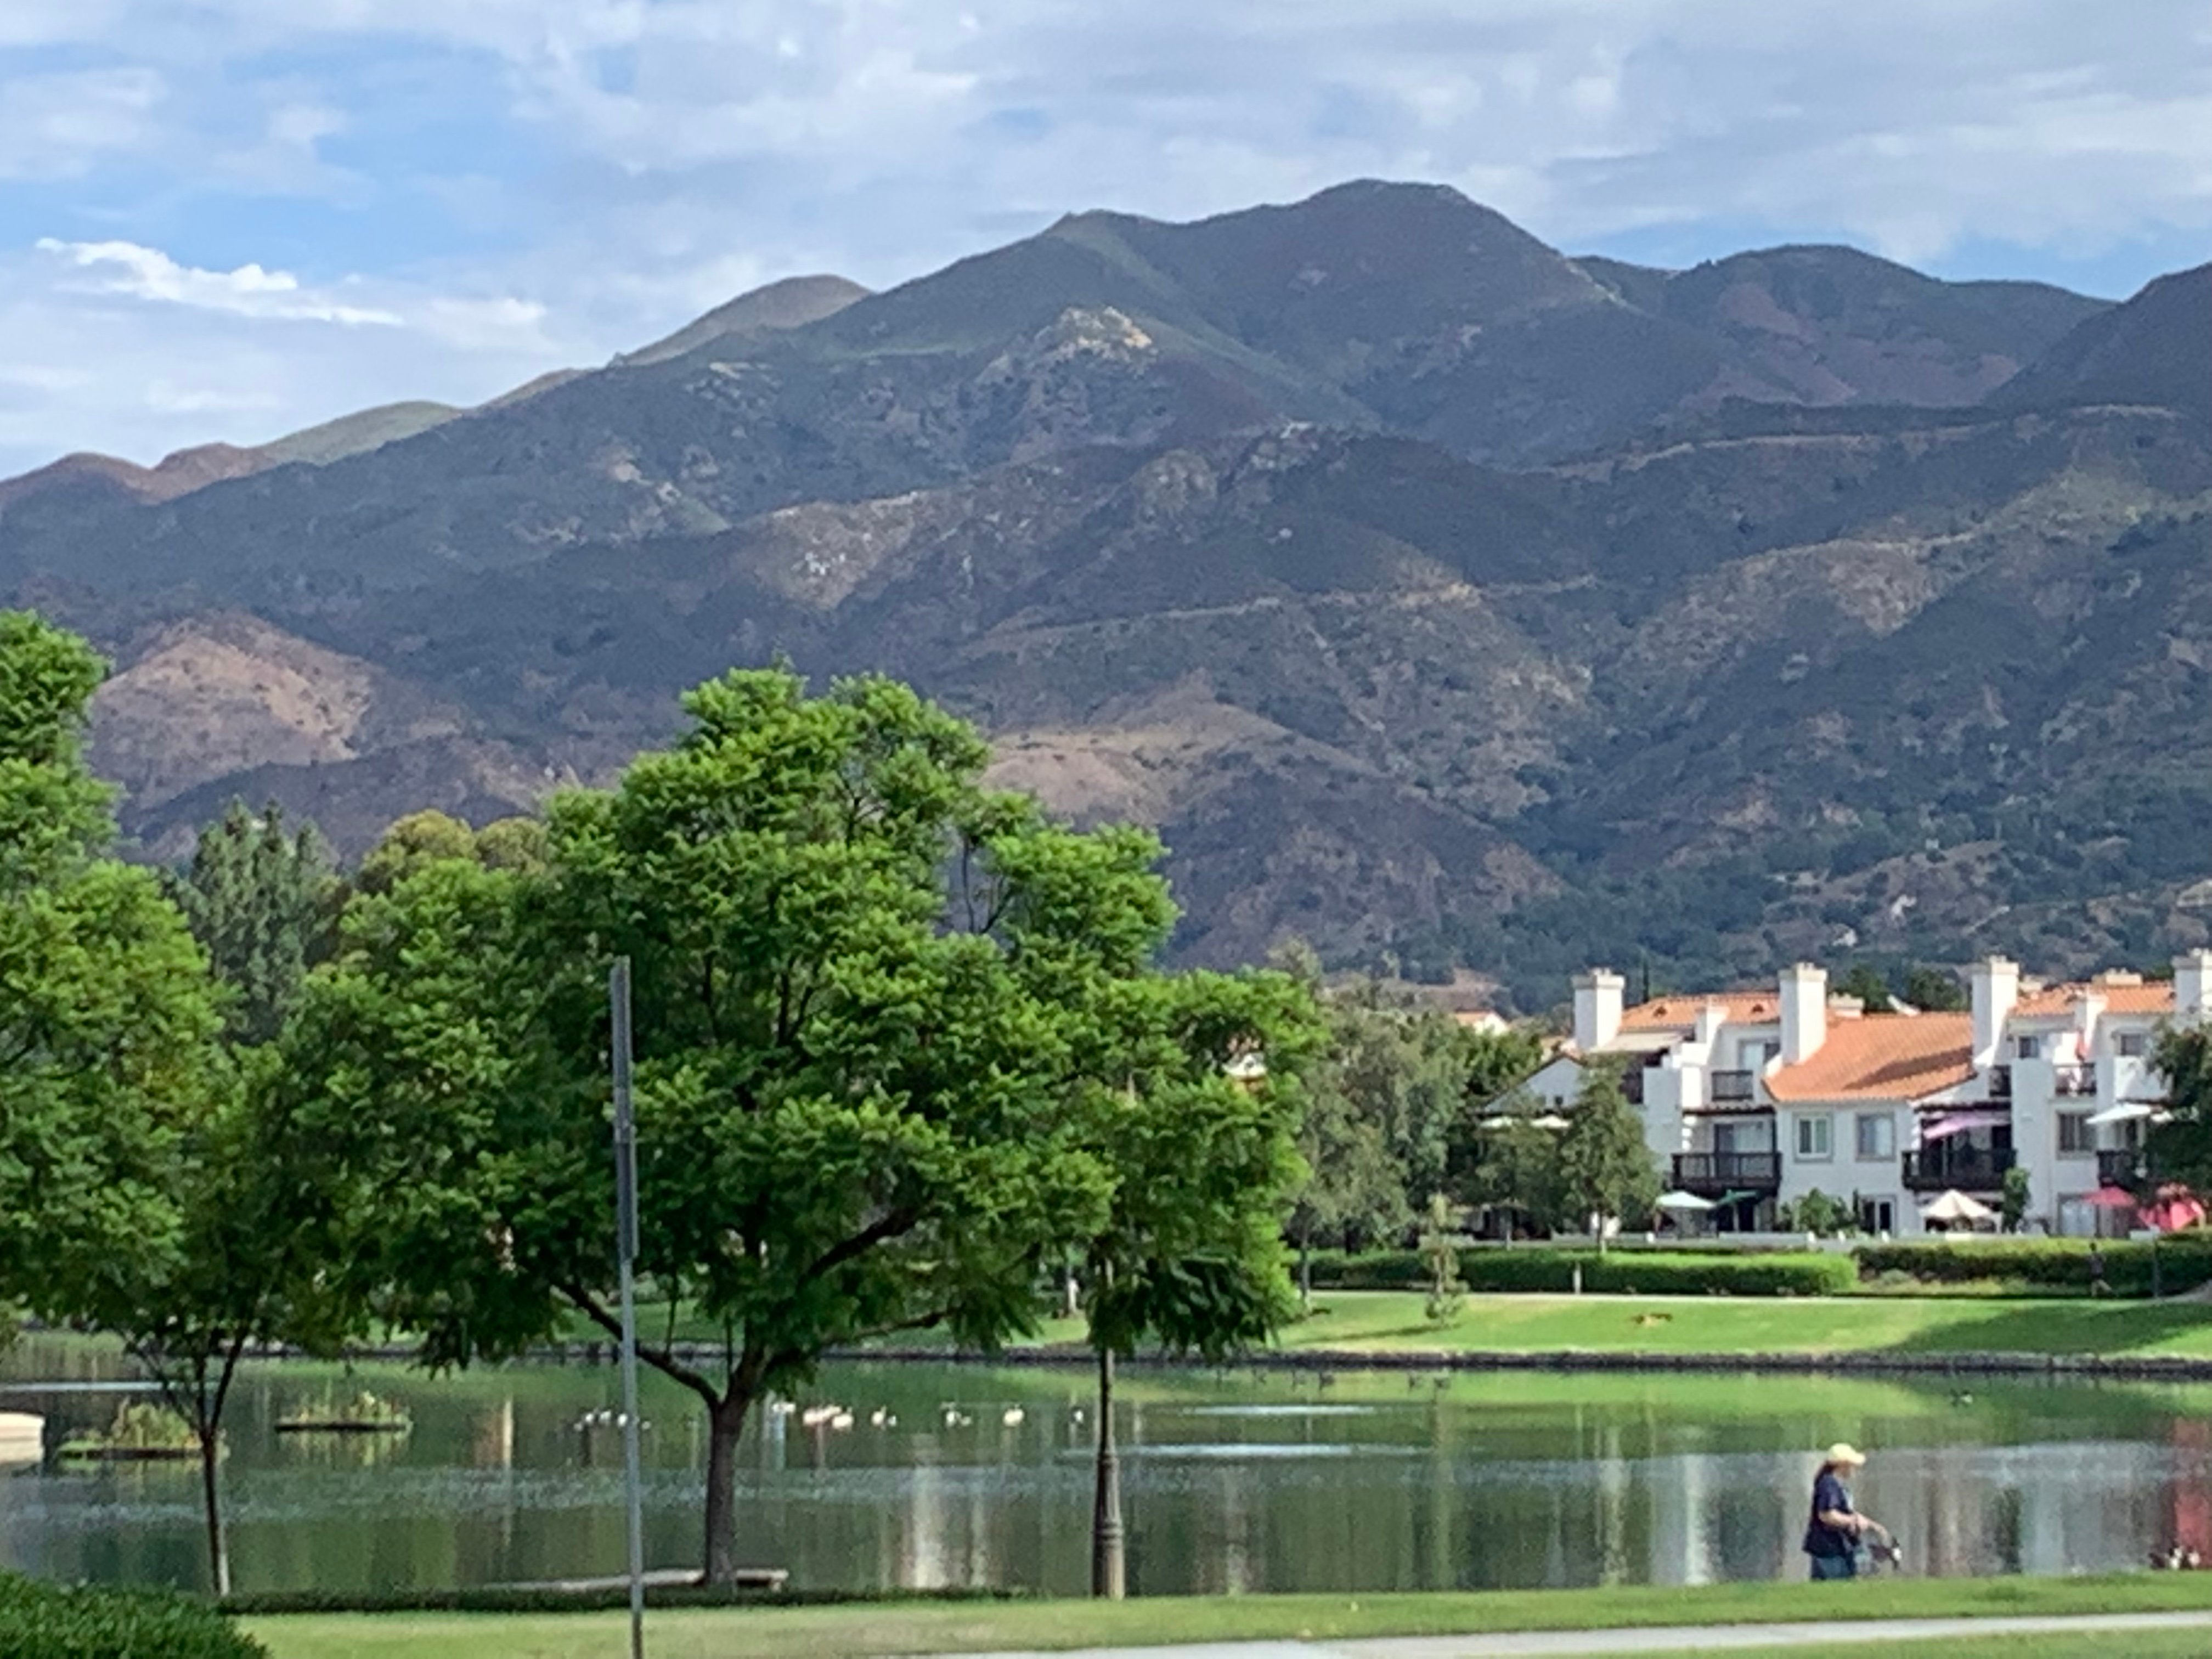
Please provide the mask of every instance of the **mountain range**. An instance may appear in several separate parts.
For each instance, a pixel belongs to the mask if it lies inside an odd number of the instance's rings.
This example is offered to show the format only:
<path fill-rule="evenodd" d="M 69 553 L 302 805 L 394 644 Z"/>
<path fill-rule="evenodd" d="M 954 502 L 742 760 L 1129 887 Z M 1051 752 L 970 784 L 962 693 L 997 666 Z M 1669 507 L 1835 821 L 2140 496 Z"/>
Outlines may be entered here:
<path fill-rule="evenodd" d="M 86 629 L 118 663 L 97 706 L 94 744 L 146 856 L 173 858 L 232 796 L 281 800 L 356 852 L 398 813 L 430 805 L 480 819 L 527 809 L 564 781 L 601 779 L 678 726 L 674 692 L 729 665 L 785 656 L 811 672 L 896 672 L 980 720 L 995 740 L 998 774 L 1078 818 L 1137 817 L 1167 836 L 1186 960 L 1246 960 L 1295 932 L 1339 959 L 1496 975 L 1508 1000 L 1542 1006 L 1573 965 L 1643 958 L 1663 975 L 1749 974 L 1806 952 L 1944 960 L 2006 947 L 2054 970 L 2212 940 L 2212 265 L 2173 275 L 2118 305 L 2029 283 L 1944 283 L 1844 247 L 1779 247 L 1673 271 L 1565 255 L 1449 189 L 1364 182 L 1188 225 L 1093 212 L 879 295 L 822 276 L 744 295 L 662 341 L 471 410 L 398 404 L 258 449 L 191 450 L 150 469 L 80 456 L 0 485 L 0 592 Z"/>

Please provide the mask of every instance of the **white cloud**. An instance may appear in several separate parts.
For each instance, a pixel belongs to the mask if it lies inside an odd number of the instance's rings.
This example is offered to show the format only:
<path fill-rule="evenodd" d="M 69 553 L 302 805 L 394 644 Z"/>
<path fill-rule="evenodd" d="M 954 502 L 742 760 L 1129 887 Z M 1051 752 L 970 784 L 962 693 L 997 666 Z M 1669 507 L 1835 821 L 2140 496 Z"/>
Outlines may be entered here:
<path fill-rule="evenodd" d="M 42 237 L 36 246 L 40 251 L 62 257 L 76 268 L 96 273 L 86 285 L 90 291 L 224 312 L 240 316 L 280 320 L 322 322 L 350 326 L 402 326 L 405 319 L 394 312 L 347 303 L 328 295 L 305 290 L 293 274 L 248 263 L 226 273 L 182 265 L 161 251 L 124 241 L 81 243 Z"/>
<path fill-rule="evenodd" d="M 167 92 L 164 76 L 149 68 L 125 68 L 28 76 L 0 82 L 0 179 L 66 177 L 82 173 L 106 157 L 143 149 L 155 127 L 155 112 Z"/>

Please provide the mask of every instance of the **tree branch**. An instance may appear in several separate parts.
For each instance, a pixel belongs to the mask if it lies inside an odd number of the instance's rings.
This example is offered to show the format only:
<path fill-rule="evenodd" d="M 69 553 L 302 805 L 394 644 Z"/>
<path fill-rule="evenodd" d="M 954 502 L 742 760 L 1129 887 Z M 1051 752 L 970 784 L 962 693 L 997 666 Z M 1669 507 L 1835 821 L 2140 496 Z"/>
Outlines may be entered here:
<path fill-rule="evenodd" d="M 723 1392 L 704 1374 L 677 1359 L 670 1350 L 654 1348 L 641 1344 L 637 1349 L 639 1358 L 667 1376 L 696 1392 L 711 1407 L 720 1403 Z M 558 1287 L 560 1293 L 591 1322 L 620 1341 L 623 1331 L 619 1319 L 606 1310 L 592 1294 L 575 1285 L 564 1284 Z"/>

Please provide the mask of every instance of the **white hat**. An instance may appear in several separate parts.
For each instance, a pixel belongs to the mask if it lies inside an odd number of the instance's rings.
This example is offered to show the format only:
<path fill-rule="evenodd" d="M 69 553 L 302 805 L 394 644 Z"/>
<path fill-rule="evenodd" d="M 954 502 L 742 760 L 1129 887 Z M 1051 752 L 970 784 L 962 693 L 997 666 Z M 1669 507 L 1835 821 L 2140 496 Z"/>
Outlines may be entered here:
<path fill-rule="evenodd" d="M 1832 1465 L 1863 1466 L 1867 1461 L 1866 1455 L 1846 1442 L 1838 1442 L 1832 1445 L 1824 1455 L 1824 1462 Z"/>

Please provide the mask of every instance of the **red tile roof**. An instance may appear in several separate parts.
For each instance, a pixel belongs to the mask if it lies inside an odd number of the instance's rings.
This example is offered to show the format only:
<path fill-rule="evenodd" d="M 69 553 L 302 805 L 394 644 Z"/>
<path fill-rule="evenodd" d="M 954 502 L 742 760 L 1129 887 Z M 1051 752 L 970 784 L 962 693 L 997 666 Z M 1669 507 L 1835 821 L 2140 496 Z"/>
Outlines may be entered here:
<path fill-rule="evenodd" d="M 1824 1044 L 1803 1063 L 1778 1068 L 1766 1079 L 1768 1091 L 1778 1101 L 1796 1103 L 1832 1100 L 1915 1100 L 1972 1078 L 1972 1017 L 1966 1013 L 1927 1013 L 1917 1015 L 1868 1015 L 1856 1019 L 1828 1020 Z"/>
<path fill-rule="evenodd" d="M 1771 988 L 1711 993 L 1688 993 L 1656 999 L 1626 1010 L 1621 1024 L 1622 1031 L 1692 1030 L 1702 1009 L 1710 1003 L 1723 1004 L 1727 1009 L 1726 1020 L 1731 1024 L 1756 1024 L 1779 1020 L 1778 991 Z"/>

